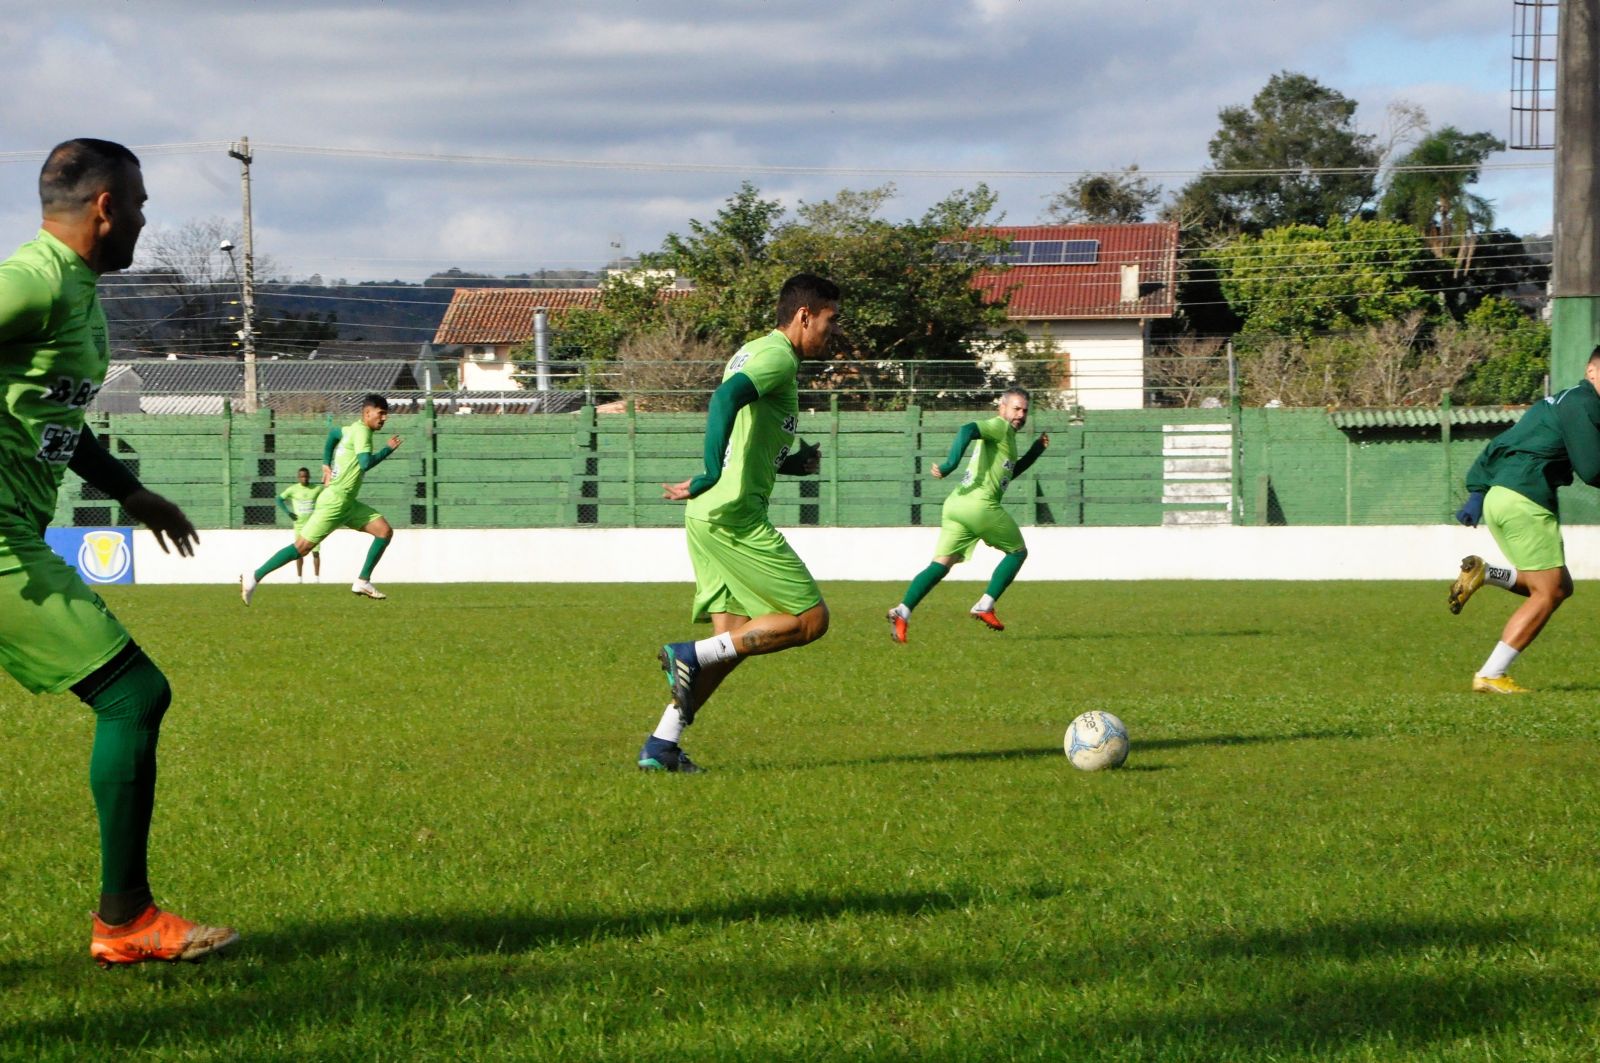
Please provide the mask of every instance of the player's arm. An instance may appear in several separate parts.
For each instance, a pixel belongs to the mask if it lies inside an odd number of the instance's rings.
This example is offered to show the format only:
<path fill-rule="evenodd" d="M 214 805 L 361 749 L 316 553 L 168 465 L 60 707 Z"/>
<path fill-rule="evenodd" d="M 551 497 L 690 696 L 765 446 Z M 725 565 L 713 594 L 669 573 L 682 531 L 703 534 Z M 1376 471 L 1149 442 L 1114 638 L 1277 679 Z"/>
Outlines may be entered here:
<path fill-rule="evenodd" d="M 286 498 L 287 490 L 278 496 L 276 500 L 278 507 L 284 511 L 291 519 L 295 517 L 294 510 Z"/>
<path fill-rule="evenodd" d="M 961 426 L 952 444 L 946 462 L 933 466 L 931 473 L 936 478 L 943 478 L 948 476 L 959 466 L 966 451 L 974 439 L 980 438 L 980 430 L 977 422 L 970 422 Z"/>
<path fill-rule="evenodd" d="M 1600 486 L 1600 426 L 1593 421 L 1589 413 L 1589 405 L 1575 402 L 1556 403 L 1555 408 L 1566 451 L 1575 475 L 1590 486 Z"/>
<path fill-rule="evenodd" d="M 84 424 L 68 467 L 86 482 L 99 489 L 118 502 L 132 518 L 147 526 L 154 534 L 163 552 L 168 552 L 166 537 L 171 536 L 173 545 L 181 556 L 192 556 L 194 543 L 198 541 L 198 534 L 192 523 L 177 505 L 144 487 L 126 465 L 106 450 L 88 426 Z"/>
<path fill-rule="evenodd" d="M 369 470 L 388 458 L 398 448 L 402 441 L 400 436 L 396 435 L 391 437 L 385 446 L 376 451 L 357 455 L 357 463 L 364 472 Z"/>
<path fill-rule="evenodd" d="M 798 448 L 779 465 L 778 470 L 782 474 L 794 476 L 806 476 L 816 474 L 820 469 L 820 444 L 806 444 L 802 439 Z"/>
<path fill-rule="evenodd" d="M 706 470 L 687 482 L 685 492 L 676 498 L 693 498 L 714 486 L 720 478 L 727 449 L 738 411 L 756 400 L 759 396 L 754 380 L 741 371 L 733 374 L 719 386 L 712 396 L 708 413 L 706 435 L 703 456 Z M 675 494 L 669 487 L 669 498 Z"/>
<path fill-rule="evenodd" d="M 47 324 L 52 302 L 52 295 L 49 285 L 33 271 L 13 267 L 8 269 L 0 269 L 0 342 L 39 333 Z"/>
<path fill-rule="evenodd" d="M 332 427 L 329 432 L 324 444 L 324 451 L 322 464 L 326 467 L 331 467 L 336 449 L 343 437 L 342 429 L 338 427 Z"/>
<path fill-rule="evenodd" d="M 1042 433 L 1030 446 L 1023 456 L 1019 459 L 1013 472 L 1013 479 L 1020 476 L 1033 464 L 1049 445 L 1049 433 Z"/>

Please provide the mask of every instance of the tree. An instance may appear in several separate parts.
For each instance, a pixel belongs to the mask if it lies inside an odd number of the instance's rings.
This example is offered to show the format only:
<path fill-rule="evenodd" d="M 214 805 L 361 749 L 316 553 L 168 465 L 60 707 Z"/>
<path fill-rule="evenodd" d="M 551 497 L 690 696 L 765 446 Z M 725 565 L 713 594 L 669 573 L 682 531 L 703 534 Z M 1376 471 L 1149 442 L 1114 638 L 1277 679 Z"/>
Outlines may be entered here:
<path fill-rule="evenodd" d="M 1490 154 L 1504 150 L 1504 142 L 1486 132 L 1467 134 L 1450 125 L 1426 135 L 1417 146 L 1399 159 L 1378 208 L 1379 217 L 1409 223 L 1423 232 L 1435 256 L 1452 264 L 1453 273 L 1459 275 L 1470 266 L 1478 233 L 1493 227 L 1494 213 L 1489 201 L 1466 190 L 1479 179 L 1482 165 Z"/>
<path fill-rule="evenodd" d="M 1168 213 L 1186 226 L 1210 232 L 1258 232 L 1291 224 L 1314 225 L 1355 218 L 1375 194 L 1374 174 L 1380 160 L 1374 137 L 1357 132 L 1354 123 L 1356 103 L 1304 74 L 1285 72 L 1273 75 L 1248 106 L 1225 107 L 1219 112 L 1220 128 L 1208 144 L 1212 167 L 1182 188 Z"/>
<path fill-rule="evenodd" d="M 1112 224 L 1140 222 L 1145 220 L 1147 211 L 1160 200 L 1161 188 L 1138 174 L 1138 165 L 1130 165 L 1119 173 L 1092 174 L 1081 177 L 1053 196 L 1046 207 L 1046 221 L 1057 224 L 1085 223 Z"/>
<path fill-rule="evenodd" d="M 1456 332 L 1470 338 L 1476 333 L 1490 352 L 1459 390 L 1457 400 L 1471 404 L 1525 404 L 1536 400 L 1543 394 L 1549 369 L 1551 334 L 1550 325 L 1531 316 L 1506 298 L 1489 297 L 1470 312 Z"/>
<path fill-rule="evenodd" d="M 1339 331 L 1401 317 L 1419 309 L 1430 315 L 1442 314 L 1443 304 L 1437 293 L 1441 264 L 1432 256 L 1417 230 L 1401 223 L 1357 220 L 1332 222 L 1325 227 L 1297 225 L 1271 229 L 1258 236 L 1243 236 L 1211 253 L 1218 265 L 1221 290 L 1248 332 L 1306 337 L 1316 332 Z"/>

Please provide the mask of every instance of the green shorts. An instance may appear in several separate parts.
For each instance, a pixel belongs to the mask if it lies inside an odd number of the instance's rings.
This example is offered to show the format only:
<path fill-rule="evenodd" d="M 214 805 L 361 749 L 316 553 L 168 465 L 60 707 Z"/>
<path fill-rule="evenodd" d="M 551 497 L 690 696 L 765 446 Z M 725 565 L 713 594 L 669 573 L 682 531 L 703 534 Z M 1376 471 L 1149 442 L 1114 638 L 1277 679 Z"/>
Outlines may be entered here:
<path fill-rule="evenodd" d="M 969 559 L 979 540 L 1007 554 L 1019 552 L 1025 548 L 1023 537 L 1014 519 L 999 505 L 950 495 L 942 508 L 941 530 L 933 557 L 956 556 L 963 560 Z"/>
<path fill-rule="evenodd" d="M 726 613 L 749 617 L 775 613 L 797 616 L 823 601 L 820 591 L 805 565 L 780 532 L 769 523 L 735 528 L 689 518 L 686 522 L 687 543 L 697 583 L 692 615 L 694 622 L 708 621 L 711 614 Z"/>
<path fill-rule="evenodd" d="M 1509 563 L 1519 571 L 1538 571 L 1562 568 L 1565 564 L 1563 543 L 1559 521 L 1556 514 L 1519 493 L 1504 487 L 1492 486 L 1486 495 L 1483 508 L 1484 522 Z"/>
<path fill-rule="evenodd" d="M 31 692 L 62 693 L 112 659 L 131 639 L 127 632 L 101 599 L 60 556 L 50 549 L 36 530 L 9 523 L 0 524 L 0 665 Z"/>
<path fill-rule="evenodd" d="M 293 533 L 296 538 L 307 538 L 304 534 L 304 529 L 310 521 L 312 515 L 308 515 L 295 521 L 293 525 Z M 314 554 L 320 554 L 320 539 L 311 552 Z"/>
<path fill-rule="evenodd" d="M 316 507 L 311 515 L 307 517 L 302 527 L 296 530 L 296 535 L 314 544 L 318 544 L 334 531 L 340 528 L 361 530 L 375 518 L 382 517 L 379 512 L 355 499 L 345 500 L 330 497 L 325 493 L 318 498 Z"/>

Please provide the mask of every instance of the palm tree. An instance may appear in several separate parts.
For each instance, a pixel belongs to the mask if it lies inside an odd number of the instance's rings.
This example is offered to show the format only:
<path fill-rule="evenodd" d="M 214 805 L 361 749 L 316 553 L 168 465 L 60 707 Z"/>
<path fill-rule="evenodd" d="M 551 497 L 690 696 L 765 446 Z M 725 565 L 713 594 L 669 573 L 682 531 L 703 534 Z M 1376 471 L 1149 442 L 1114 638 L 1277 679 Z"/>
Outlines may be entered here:
<path fill-rule="evenodd" d="M 1490 154 L 1504 149 L 1505 143 L 1487 133 L 1465 134 L 1451 125 L 1429 134 L 1397 162 L 1379 207 L 1380 217 L 1410 224 L 1423 233 L 1430 249 L 1438 258 L 1452 262 L 1452 273 L 1458 276 L 1470 267 L 1477 234 L 1493 227 L 1494 213 L 1490 201 L 1466 190 L 1478 180 L 1483 163 Z"/>

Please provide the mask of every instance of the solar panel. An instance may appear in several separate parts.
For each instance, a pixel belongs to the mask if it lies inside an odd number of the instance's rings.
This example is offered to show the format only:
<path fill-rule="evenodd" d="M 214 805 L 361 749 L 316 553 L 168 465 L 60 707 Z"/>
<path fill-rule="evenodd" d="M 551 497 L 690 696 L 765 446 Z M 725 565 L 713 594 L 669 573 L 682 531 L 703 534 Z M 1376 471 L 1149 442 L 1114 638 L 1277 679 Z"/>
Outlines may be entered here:
<path fill-rule="evenodd" d="M 1064 264 L 1096 264 L 1098 260 L 1099 240 L 1069 240 L 1063 241 L 1064 245 L 1060 262 Z"/>
<path fill-rule="evenodd" d="M 1063 261 L 1062 256 L 1066 241 L 1054 240 L 1031 242 L 1031 253 L 1028 260 L 1030 264 L 1059 264 Z"/>

